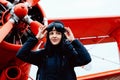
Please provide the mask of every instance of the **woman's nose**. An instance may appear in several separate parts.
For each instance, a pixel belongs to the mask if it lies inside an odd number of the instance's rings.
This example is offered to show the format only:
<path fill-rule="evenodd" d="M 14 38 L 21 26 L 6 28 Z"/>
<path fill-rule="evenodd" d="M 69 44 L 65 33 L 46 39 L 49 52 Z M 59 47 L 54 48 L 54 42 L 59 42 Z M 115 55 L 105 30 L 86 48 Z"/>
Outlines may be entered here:
<path fill-rule="evenodd" d="M 53 37 L 56 37 L 56 34 L 54 32 Z"/>
<path fill-rule="evenodd" d="M 53 36 L 54 37 L 56 37 L 55 33 Z"/>

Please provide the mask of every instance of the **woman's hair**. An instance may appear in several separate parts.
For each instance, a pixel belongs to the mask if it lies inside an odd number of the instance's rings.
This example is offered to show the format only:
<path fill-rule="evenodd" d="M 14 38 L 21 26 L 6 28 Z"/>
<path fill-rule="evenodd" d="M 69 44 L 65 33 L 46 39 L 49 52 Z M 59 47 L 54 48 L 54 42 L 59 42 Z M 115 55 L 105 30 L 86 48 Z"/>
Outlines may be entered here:
<path fill-rule="evenodd" d="M 48 25 L 47 29 L 48 33 L 53 30 L 54 26 L 55 28 L 58 32 L 64 33 L 65 31 L 64 24 L 60 21 L 55 21 L 53 22 L 52 22 Z"/>
<path fill-rule="evenodd" d="M 45 45 L 45 49 L 47 49 L 49 53 L 50 52 L 53 50 L 56 50 L 59 48 L 59 51 L 62 46 L 66 38 L 64 32 L 66 31 L 64 27 L 64 24 L 60 21 L 54 21 L 52 22 L 48 25 L 47 30 L 48 31 L 47 34 L 47 40 Z M 54 27 L 57 31 L 62 33 L 62 35 L 61 42 L 57 45 L 52 45 L 52 43 L 50 41 L 49 36 L 49 32 L 53 30 Z M 57 49 L 55 49 L 55 48 L 56 48 Z"/>

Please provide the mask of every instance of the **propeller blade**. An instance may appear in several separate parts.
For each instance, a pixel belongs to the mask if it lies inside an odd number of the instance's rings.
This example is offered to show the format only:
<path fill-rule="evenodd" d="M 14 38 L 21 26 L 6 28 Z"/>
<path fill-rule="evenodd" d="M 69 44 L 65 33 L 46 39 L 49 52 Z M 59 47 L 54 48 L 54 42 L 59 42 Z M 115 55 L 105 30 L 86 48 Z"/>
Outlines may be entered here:
<path fill-rule="evenodd" d="M 36 36 L 38 32 L 40 27 L 43 27 L 43 25 L 37 21 L 32 21 L 30 24 L 30 28 L 32 32 L 33 32 Z"/>
<path fill-rule="evenodd" d="M 0 3 L 6 6 L 8 3 L 8 1 L 4 0 L 0 0 Z"/>
<path fill-rule="evenodd" d="M 26 0 L 31 6 L 35 6 L 40 0 Z"/>
<path fill-rule="evenodd" d="M 6 22 L 0 29 L 0 36 L 1 34 L 0 39 L 0 44 L 6 36 L 11 30 L 13 27 L 13 23 L 10 21 Z"/>

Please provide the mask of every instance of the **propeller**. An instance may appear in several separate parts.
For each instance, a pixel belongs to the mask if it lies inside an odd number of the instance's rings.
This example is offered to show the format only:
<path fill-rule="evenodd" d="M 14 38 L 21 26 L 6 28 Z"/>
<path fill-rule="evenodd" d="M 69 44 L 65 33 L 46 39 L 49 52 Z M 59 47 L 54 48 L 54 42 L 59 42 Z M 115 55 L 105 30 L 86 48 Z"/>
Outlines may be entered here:
<path fill-rule="evenodd" d="M 4 39 L 9 42 L 13 43 L 17 43 L 13 41 L 17 40 L 21 41 L 19 42 L 22 43 L 21 40 L 24 40 L 25 41 L 30 35 L 32 32 L 35 36 L 37 34 L 40 27 L 44 25 L 42 24 L 38 21 L 34 21 L 29 17 L 32 17 L 28 15 L 27 16 L 29 7 L 35 6 L 38 2 L 40 0 L 27 0 L 26 2 L 22 3 L 18 3 L 19 1 L 17 0 L 17 2 L 15 2 L 19 4 L 14 4 L 15 3 L 12 4 L 11 2 L 5 0 L 1 1 L 0 2 L 1 3 L 5 6 L 8 7 L 9 11 L 10 10 L 9 12 L 11 17 L 9 18 L 11 19 L 6 22 L 5 23 L 2 27 L 1 25 L 0 32 L 0 34 L 4 34 L 1 36 L 0 37 L 0 44 L 3 40 Z M 21 22 L 24 24 L 26 24 L 26 26 L 24 25 L 18 25 L 22 23 Z M 23 39 L 21 36 L 23 36 L 24 34 L 24 37 L 27 37 Z M 23 30 L 21 32 L 21 29 L 25 29 Z M 19 36 L 19 40 L 18 38 Z"/>
<path fill-rule="evenodd" d="M 6 6 L 7 6 L 8 1 L 4 0 L 0 0 L 0 3 Z"/>
<path fill-rule="evenodd" d="M 11 30 L 13 28 L 13 24 L 10 20 L 4 24 L 5 25 L 1 27 L 0 32 L 1 36 L 0 37 L 0 44 L 6 36 Z"/>
<path fill-rule="evenodd" d="M 14 11 L 14 13 L 12 12 L 14 14 L 11 14 L 11 17 L 9 21 L 8 21 L 1 27 L 1 29 L 0 29 L 0 34 L 2 34 L 2 36 L 0 36 L 0 42 L 2 42 L 3 40 L 9 32 L 11 31 L 12 28 L 13 28 L 14 23 L 17 23 L 19 19 L 21 19 L 28 14 L 28 9 L 27 6 L 24 3 L 20 3 L 14 6 L 13 11 Z M 20 12 L 20 11 L 22 11 Z M 21 12 L 23 12 L 21 13 Z"/>

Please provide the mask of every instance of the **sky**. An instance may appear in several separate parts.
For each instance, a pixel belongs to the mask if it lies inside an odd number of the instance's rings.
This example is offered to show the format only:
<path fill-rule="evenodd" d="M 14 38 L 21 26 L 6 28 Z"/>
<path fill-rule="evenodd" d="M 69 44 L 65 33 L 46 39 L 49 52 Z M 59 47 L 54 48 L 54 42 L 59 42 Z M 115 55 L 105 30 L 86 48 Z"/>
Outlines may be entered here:
<path fill-rule="evenodd" d="M 39 2 L 45 13 L 47 18 L 56 18 L 73 17 L 79 17 L 84 18 L 93 17 L 116 16 L 120 16 L 120 0 L 73 0 L 75 1 L 71 0 L 40 0 L 40 2 Z M 120 68 L 119 57 L 119 53 L 118 49 L 117 44 L 116 42 L 113 42 L 109 43 L 97 44 L 89 45 L 85 45 L 85 46 L 89 52 L 92 58 L 92 62 L 84 67 L 85 68 L 77 67 L 75 69 L 76 75 L 79 76 L 90 74 L 106 71 Z M 37 67 L 33 65 L 32 65 L 30 73 L 30 76 L 35 80 L 36 76 Z"/>

